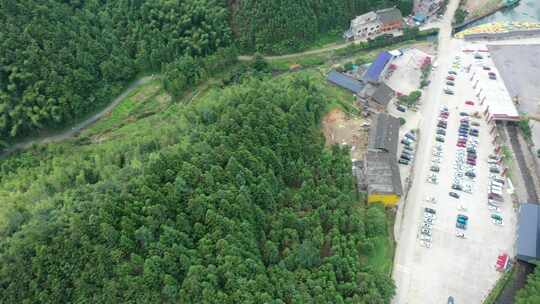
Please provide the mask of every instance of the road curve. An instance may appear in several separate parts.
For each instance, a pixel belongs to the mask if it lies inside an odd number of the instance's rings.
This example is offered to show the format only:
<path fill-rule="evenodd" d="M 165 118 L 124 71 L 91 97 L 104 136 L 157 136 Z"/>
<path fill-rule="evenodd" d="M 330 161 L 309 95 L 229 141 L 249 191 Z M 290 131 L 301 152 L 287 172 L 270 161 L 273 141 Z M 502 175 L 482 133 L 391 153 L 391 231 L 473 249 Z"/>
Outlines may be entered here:
<path fill-rule="evenodd" d="M 14 152 L 14 151 L 26 149 L 35 144 L 43 144 L 62 141 L 72 137 L 82 130 L 93 124 L 111 111 L 132 92 L 140 86 L 148 83 L 157 78 L 153 75 L 140 78 L 129 85 L 129 86 L 123 93 L 118 96 L 104 109 L 81 122 L 80 122 L 68 129 L 58 133 L 37 138 L 25 140 L 12 145 L 3 151 L 0 155 L 0 159 Z"/>

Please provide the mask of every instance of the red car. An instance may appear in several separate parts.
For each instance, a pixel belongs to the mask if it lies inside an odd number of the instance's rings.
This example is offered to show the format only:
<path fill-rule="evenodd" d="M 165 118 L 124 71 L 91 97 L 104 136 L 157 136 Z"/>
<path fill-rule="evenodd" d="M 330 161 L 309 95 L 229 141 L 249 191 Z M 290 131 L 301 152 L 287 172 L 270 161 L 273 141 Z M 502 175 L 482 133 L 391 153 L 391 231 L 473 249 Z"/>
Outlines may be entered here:
<path fill-rule="evenodd" d="M 455 79 L 455 77 L 451 76 L 447 76 L 446 79 L 449 80 L 454 81 Z"/>
<path fill-rule="evenodd" d="M 469 100 L 470 101 L 466 101 L 465 104 L 468 105 L 474 106 L 474 102 Z"/>
<path fill-rule="evenodd" d="M 466 144 L 465 146 L 465 143 L 457 143 L 457 145 L 456 146 L 461 148 L 465 148 Z"/>

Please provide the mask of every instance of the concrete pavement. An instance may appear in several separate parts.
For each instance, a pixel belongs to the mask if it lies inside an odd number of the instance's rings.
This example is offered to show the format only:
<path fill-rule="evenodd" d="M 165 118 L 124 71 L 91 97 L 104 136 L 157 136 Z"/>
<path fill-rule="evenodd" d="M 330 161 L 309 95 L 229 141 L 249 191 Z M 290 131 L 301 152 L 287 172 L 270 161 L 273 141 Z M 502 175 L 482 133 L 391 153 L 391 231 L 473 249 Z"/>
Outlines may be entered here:
<path fill-rule="evenodd" d="M 423 104 L 418 122 L 421 133 L 412 174 L 413 184 L 406 201 L 400 203 L 397 216 L 397 247 L 395 256 L 393 277 L 397 287 L 393 303 L 403 304 L 446 303 L 449 296 L 453 296 L 457 303 L 480 303 L 495 283 L 499 275 L 494 268 L 497 255 L 504 251 L 511 254 L 515 232 L 515 216 L 508 197 L 502 215 L 505 221 L 505 227 L 492 225 L 487 204 L 487 156 L 492 150 L 488 127 L 483 120 L 480 130 L 479 159 L 477 169 L 478 177 L 472 194 L 463 194 L 459 200 L 449 197 L 456 148 L 459 113 L 465 109 L 464 100 L 474 96 L 474 90 L 465 72 L 460 72 L 456 81 L 456 96 L 442 95 L 447 72 L 455 55 L 466 56 L 461 53 L 461 42 L 451 38 L 451 19 L 459 1 L 450 1 L 439 35 L 438 56 L 439 67 L 432 74 L 432 83 L 423 95 Z M 451 112 L 444 147 L 444 158 L 439 175 L 439 185 L 433 185 L 425 182 L 430 166 L 430 160 L 439 108 L 444 104 L 449 106 Z M 427 194 L 438 199 L 437 205 L 431 206 L 437 210 L 438 217 L 433 228 L 433 241 L 432 248 L 421 247 L 418 238 L 423 215 L 421 210 L 428 205 L 423 201 Z M 455 236 L 455 225 L 458 204 L 467 205 L 470 222 L 465 239 L 460 239 Z"/>

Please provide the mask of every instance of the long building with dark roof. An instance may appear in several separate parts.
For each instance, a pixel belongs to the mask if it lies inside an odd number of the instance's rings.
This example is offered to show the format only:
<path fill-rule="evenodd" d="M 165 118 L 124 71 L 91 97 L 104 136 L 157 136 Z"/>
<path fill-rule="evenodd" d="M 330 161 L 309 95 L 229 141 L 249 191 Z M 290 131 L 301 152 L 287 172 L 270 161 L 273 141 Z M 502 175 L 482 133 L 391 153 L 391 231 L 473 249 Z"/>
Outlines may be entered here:
<path fill-rule="evenodd" d="M 357 178 L 359 191 L 367 192 L 369 203 L 382 203 L 388 206 L 394 206 L 398 203 L 403 192 L 400 173 L 397 161 L 397 150 L 400 124 L 399 119 L 387 114 L 378 114 L 373 123 L 370 132 L 368 142 L 368 150 L 365 155 L 363 161 L 358 161 L 353 164 L 353 171 Z"/>

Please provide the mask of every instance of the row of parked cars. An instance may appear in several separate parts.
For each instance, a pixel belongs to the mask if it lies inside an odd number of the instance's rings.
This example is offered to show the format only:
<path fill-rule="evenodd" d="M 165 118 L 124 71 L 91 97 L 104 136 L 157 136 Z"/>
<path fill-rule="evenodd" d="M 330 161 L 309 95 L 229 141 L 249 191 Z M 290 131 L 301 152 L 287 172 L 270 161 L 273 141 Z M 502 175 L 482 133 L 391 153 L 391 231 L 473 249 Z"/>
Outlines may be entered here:
<path fill-rule="evenodd" d="M 456 145 L 458 148 L 456 152 L 456 159 L 454 165 L 454 177 L 451 189 L 468 193 L 472 193 L 475 177 L 476 179 L 476 168 L 478 155 L 477 152 L 479 141 L 479 129 L 473 127 L 479 125 L 477 121 L 472 122 L 467 112 L 460 112 L 460 123 L 458 131 L 458 140 Z M 449 195 L 455 198 L 459 198 L 459 194 L 452 190 Z"/>
<path fill-rule="evenodd" d="M 502 169 L 500 165 L 502 160 L 498 155 L 493 154 L 488 157 L 489 174 L 488 176 L 489 178 L 487 192 L 488 190 L 488 209 L 492 212 L 491 217 L 493 223 L 497 225 L 503 225 L 503 219 L 500 215 L 504 201 L 503 195 L 503 191 L 505 184 L 505 178 L 500 175 Z"/>
<path fill-rule="evenodd" d="M 401 142 L 403 146 L 402 152 L 398 161 L 399 164 L 407 165 L 414 160 L 414 143 L 416 142 L 417 138 L 416 133 L 412 130 L 405 134 L 403 140 L 402 138 Z"/>
<path fill-rule="evenodd" d="M 443 89 L 443 92 L 448 95 L 454 95 L 454 91 L 453 87 L 455 86 L 455 77 L 457 77 L 457 72 L 454 70 L 457 70 L 461 68 L 461 60 L 460 56 L 456 56 L 454 59 L 453 65 L 452 66 L 453 70 L 448 70 L 448 75 L 446 79 L 446 85 L 448 86 Z"/>
<path fill-rule="evenodd" d="M 436 212 L 437 211 L 432 208 L 426 207 L 423 211 L 423 221 L 422 225 L 420 229 L 420 242 L 423 247 L 429 248 L 431 247 L 432 239 L 433 226 L 436 219 Z"/>

